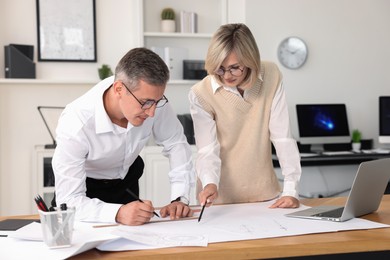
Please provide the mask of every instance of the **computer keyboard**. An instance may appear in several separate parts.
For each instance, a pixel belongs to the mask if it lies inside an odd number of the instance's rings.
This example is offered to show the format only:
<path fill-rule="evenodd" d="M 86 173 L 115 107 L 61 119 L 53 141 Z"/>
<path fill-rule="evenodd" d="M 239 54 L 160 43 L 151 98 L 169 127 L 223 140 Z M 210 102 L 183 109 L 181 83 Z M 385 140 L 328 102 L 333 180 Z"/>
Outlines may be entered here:
<path fill-rule="evenodd" d="M 383 149 L 379 148 L 375 149 L 367 150 L 362 150 L 363 153 L 368 154 L 389 154 L 390 152 L 390 150 Z"/>
<path fill-rule="evenodd" d="M 350 151 L 325 151 L 321 153 L 324 155 L 347 155 L 354 154 L 354 152 Z"/>
<path fill-rule="evenodd" d="M 315 153 L 300 153 L 300 156 L 303 157 L 313 157 L 318 156 L 321 154 Z"/>

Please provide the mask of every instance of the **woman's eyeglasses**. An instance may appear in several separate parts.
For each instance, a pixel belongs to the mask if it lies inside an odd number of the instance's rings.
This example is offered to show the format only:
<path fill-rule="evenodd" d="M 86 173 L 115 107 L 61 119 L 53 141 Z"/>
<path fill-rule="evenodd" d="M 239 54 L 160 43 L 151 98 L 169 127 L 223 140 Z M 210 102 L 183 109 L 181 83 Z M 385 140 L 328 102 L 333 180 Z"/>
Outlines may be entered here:
<path fill-rule="evenodd" d="M 243 74 L 244 68 L 241 68 L 237 66 L 233 67 L 231 67 L 227 69 L 225 69 L 222 67 L 221 67 L 214 73 L 220 76 L 224 76 L 224 75 L 228 70 L 232 76 L 241 76 Z"/>

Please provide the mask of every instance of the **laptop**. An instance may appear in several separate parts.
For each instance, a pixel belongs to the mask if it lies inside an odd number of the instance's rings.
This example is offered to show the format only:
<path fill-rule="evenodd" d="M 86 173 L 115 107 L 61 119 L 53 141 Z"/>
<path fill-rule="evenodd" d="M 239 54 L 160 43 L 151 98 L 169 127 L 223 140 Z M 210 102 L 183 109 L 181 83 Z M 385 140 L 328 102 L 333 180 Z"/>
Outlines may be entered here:
<path fill-rule="evenodd" d="M 381 159 L 363 162 L 359 166 L 349 194 L 345 206 L 331 206 L 327 205 L 314 207 L 307 209 L 293 212 L 285 215 L 286 216 L 291 217 L 313 219 L 340 222 L 346 221 L 353 218 L 368 214 L 377 210 L 378 208 L 390 178 L 390 158 Z"/>

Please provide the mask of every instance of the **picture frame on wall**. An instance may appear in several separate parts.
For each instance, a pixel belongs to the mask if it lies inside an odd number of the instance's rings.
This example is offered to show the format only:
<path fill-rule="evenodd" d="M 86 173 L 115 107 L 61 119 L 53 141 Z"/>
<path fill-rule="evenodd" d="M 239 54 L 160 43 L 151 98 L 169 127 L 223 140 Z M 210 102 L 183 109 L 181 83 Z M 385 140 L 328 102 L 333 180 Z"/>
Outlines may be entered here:
<path fill-rule="evenodd" d="M 97 62 L 96 35 L 96 19 L 95 0 L 36 0 L 37 17 L 38 49 L 38 61 L 53 61 L 76 62 Z"/>

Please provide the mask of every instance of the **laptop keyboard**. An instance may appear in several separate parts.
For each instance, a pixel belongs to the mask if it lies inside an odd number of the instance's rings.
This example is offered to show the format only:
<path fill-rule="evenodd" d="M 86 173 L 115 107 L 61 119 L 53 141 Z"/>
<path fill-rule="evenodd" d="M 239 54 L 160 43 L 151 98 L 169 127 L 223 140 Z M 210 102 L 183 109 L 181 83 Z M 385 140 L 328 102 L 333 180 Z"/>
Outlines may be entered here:
<path fill-rule="evenodd" d="M 343 213 L 344 207 L 340 207 L 342 208 L 339 208 L 332 210 L 320 213 L 314 215 L 312 216 L 319 217 L 327 217 L 336 218 L 341 217 L 342 213 Z"/>

